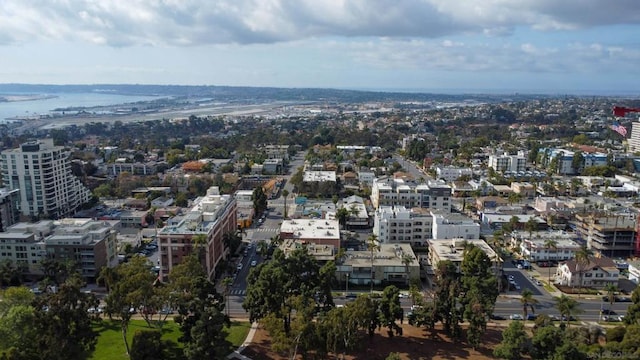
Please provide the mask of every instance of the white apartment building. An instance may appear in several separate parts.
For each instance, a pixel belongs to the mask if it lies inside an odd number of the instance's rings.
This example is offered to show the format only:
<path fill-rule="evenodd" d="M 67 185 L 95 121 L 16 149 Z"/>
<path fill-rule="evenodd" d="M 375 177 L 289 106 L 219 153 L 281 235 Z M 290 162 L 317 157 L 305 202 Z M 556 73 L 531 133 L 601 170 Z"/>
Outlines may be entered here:
<path fill-rule="evenodd" d="M 371 200 L 374 208 L 382 206 L 403 206 L 408 208 L 419 207 L 448 213 L 451 212 L 451 187 L 441 182 L 418 183 L 401 179 L 395 179 L 388 177 L 384 177 L 375 179 L 372 186 Z"/>
<path fill-rule="evenodd" d="M 358 171 L 358 180 L 361 186 L 364 185 L 369 186 L 367 187 L 372 187 L 375 177 L 375 173 L 371 171 L 361 170 L 362 171 Z"/>
<path fill-rule="evenodd" d="M 437 178 L 443 180 L 447 182 L 452 182 L 458 179 L 463 176 L 467 176 L 471 177 L 473 174 L 472 168 L 465 168 L 449 166 L 437 166 L 436 168 Z"/>
<path fill-rule="evenodd" d="M 530 237 L 528 231 L 512 231 L 511 246 L 520 249 L 520 253 L 527 259 L 533 262 L 546 261 L 563 261 L 573 258 L 575 254 L 582 247 L 576 242 L 577 236 L 575 233 L 570 233 L 562 231 L 536 231 L 532 232 Z M 554 249 L 545 245 L 550 239 L 556 243 Z"/>
<path fill-rule="evenodd" d="M 639 152 L 640 150 L 640 122 L 635 120 L 632 124 L 631 130 L 631 134 L 628 140 L 629 152 Z"/>
<path fill-rule="evenodd" d="M 522 154 L 514 155 L 510 155 L 507 153 L 500 155 L 489 155 L 489 161 L 488 166 L 496 171 L 505 172 L 509 171 L 512 172 L 526 171 L 526 157 Z"/>
<path fill-rule="evenodd" d="M 41 217 L 60 218 L 75 213 L 80 206 L 90 200 L 91 193 L 71 172 L 70 159 L 70 151 L 61 146 L 54 146 L 52 139 L 43 139 L 25 143 L 16 149 L 6 150 L 1 153 L 1 160 L 3 184 L 10 189 L 20 189 L 20 195 L 19 212 L 25 217 Z"/>
<path fill-rule="evenodd" d="M 581 265 L 572 259 L 558 265 L 555 277 L 555 283 L 563 286 L 580 287 L 595 288 L 602 289 L 611 284 L 617 287 L 620 273 L 618 268 L 611 258 L 605 257 L 591 257 L 589 263 L 585 265 Z"/>
<path fill-rule="evenodd" d="M 409 209 L 403 206 L 381 206 L 375 211 L 373 233 L 377 236 L 379 243 L 405 243 L 423 246 L 427 239 L 432 238 L 432 224 L 433 218 L 429 210 L 422 208 L 413 208 Z"/>
<path fill-rule="evenodd" d="M 40 263 L 44 258 L 75 261 L 83 277 L 90 280 L 95 280 L 102 267 L 112 267 L 117 265 L 117 240 L 116 240 L 118 221 L 98 221 L 90 219 L 68 218 L 54 221 L 44 220 L 35 223 L 18 223 L 11 226 L 4 232 L 0 233 L 0 260 L 10 260 L 16 264 L 24 266 L 28 273 L 32 275 L 42 275 Z"/>
<path fill-rule="evenodd" d="M 479 239 L 480 231 L 480 224 L 476 223 L 473 219 L 461 214 L 441 213 L 432 212 L 432 239 L 450 239 L 459 238 L 467 240 Z"/>

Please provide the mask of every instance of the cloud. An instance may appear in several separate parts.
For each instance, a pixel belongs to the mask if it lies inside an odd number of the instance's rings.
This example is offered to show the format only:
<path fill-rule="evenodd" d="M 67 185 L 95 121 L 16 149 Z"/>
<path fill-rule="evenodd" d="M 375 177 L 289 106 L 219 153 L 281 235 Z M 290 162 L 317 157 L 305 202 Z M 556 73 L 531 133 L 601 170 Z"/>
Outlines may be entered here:
<path fill-rule="evenodd" d="M 544 31 L 585 28 L 610 25 L 640 23 L 640 2 L 636 0 L 436 0 L 164 0 L 73 0 L 59 1 L 37 0 L 4 0 L 0 12 L 0 44 L 18 44 L 35 40 L 50 39 L 110 45 L 114 47 L 144 45 L 169 45 L 188 46 L 233 43 L 244 44 L 281 42 L 304 39 L 336 36 L 359 37 L 393 37 L 438 38 L 463 34 L 482 34 L 492 36 L 510 35 L 518 26 Z"/>
<path fill-rule="evenodd" d="M 400 69 L 409 68 L 414 70 L 460 72 L 533 73 L 564 73 L 583 74 L 609 72 L 612 68 L 621 71 L 626 71 L 630 74 L 640 74 L 640 69 L 636 64 L 640 63 L 640 51 L 596 43 L 573 43 L 562 46 L 541 46 L 530 43 L 513 44 L 508 42 L 492 43 L 454 43 L 448 40 L 438 41 L 426 39 L 414 40 L 383 39 L 379 41 L 364 41 L 344 43 L 332 42 L 335 52 L 346 53 L 361 64 L 382 69 Z"/>

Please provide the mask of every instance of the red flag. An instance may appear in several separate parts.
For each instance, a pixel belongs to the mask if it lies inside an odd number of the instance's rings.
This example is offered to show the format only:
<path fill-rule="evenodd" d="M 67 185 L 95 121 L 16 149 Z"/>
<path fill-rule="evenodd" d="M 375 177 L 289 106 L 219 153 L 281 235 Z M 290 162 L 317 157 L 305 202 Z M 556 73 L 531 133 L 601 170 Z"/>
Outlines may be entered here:
<path fill-rule="evenodd" d="M 640 108 L 628 108 L 624 107 L 614 106 L 613 109 L 614 116 L 618 117 L 622 117 L 626 116 L 627 113 L 632 112 L 640 112 Z"/>

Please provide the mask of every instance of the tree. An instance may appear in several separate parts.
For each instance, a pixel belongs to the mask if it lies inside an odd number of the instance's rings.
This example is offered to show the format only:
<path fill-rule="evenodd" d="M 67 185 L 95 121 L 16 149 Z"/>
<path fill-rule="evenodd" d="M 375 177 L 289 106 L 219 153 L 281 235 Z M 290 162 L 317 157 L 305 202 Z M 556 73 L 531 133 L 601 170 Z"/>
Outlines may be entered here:
<path fill-rule="evenodd" d="M 590 262 L 590 260 L 593 255 L 593 251 L 585 246 L 587 245 L 582 245 L 580 249 L 576 251 L 575 256 L 575 260 L 579 276 L 579 293 L 580 295 L 583 282 L 584 273 L 586 269 Z"/>
<path fill-rule="evenodd" d="M 36 298 L 34 302 L 34 316 L 33 331 L 37 336 L 31 339 L 30 348 L 38 354 L 37 358 L 46 359 L 58 359 L 81 358 L 87 353 L 93 350 L 97 340 L 97 334 L 92 328 L 92 318 L 88 312 L 88 308 L 94 308 L 99 304 L 95 295 L 85 293 L 80 289 L 84 285 L 79 276 L 74 275 L 61 285 L 56 293 L 46 293 Z"/>
<path fill-rule="evenodd" d="M 528 316 L 528 310 L 530 309 L 532 313 L 535 313 L 535 309 L 534 305 L 538 303 L 538 300 L 533 297 L 533 292 L 529 289 L 528 288 L 523 290 L 521 294 L 520 301 L 523 306 L 523 316 L 525 320 L 525 322 Z"/>
<path fill-rule="evenodd" d="M 631 297 L 632 303 L 627 307 L 627 312 L 624 318 L 624 323 L 628 325 L 640 324 L 640 287 L 636 287 L 632 293 Z"/>
<path fill-rule="evenodd" d="M 574 299 L 563 294 L 558 297 L 554 297 L 555 305 L 561 315 L 565 320 L 568 327 L 573 316 L 583 311 L 579 307 L 579 303 Z"/>
<path fill-rule="evenodd" d="M 261 186 L 257 186 L 254 190 L 252 194 L 252 198 L 254 210 L 255 214 L 261 214 L 267 209 L 267 205 L 268 201 L 267 196 L 264 192 L 264 190 Z"/>
<path fill-rule="evenodd" d="M 409 265 L 413 264 L 415 260 L 414 256 L 412 256 L 408 254 L 403 254 L 401 259 L 403 264 L 405 267 L 406 281 L 406 285 L 409 285 L 410 281 L 410 278 Z"/>
<path fill-rule="evenodd" d="M 502 334 L 503 338 L 502 342 L 494 349 L 494 356 L 501 359 L 514 360 L 522 359 L 523 354 L 527 352 L 527 336 L 524 327 L 523 322 L 515 321 L 510 323 L 507 329 Z"/>
<path fill-rule="evenodd" d="M 158 330 L 139 330 L 134 333 L 130 354 L 130 360 L 153 360 L 162 359 L 163 353 L 163 344 L 161 340 L 161 332 Z"/>
<path fill-rule="evenodd" d="M 177 309 L 178 315 L 175 319 L 180 326 L 182 335 L 179 340 L 184 344 L 183 351 L 186 359 L 218 358 L 228 352 L 229 346 L 225 339 L 226 335 L 225 327 L 230 324 L 228 316 L 224 314 L 225 304 L 224 298 L 216 291 L 215 283 L 210 282 L 197 254 L 193 253 L 188 256 L 178 265 L 173 267 L 169 275 L 169 290 L 178 296 L 172 300 L 174 305 Z"/>
<path fill-rule="evenodd" d="M 372 234 L 368 237 L 367 241 L 367 245 L 368 249 L 370 252 L 370 259 L 371 263 L 370 272 L 370 292 L 373 293 L 373 287 L 375 278 L 374 277 L 374 252 L 379 251 L 380 248 L 376 234 Z"/>
<path fill-rule="evenodd" d="M 387 332 L 390 338 L 394 337 L 394 333 L 397 335 L 402 335 L 402 328 L 395 322 L 403 319 L 403 310 L 400 303 L 399 294 L 399 289 L 392 285 L 386 287 L 383 292 L 379 307 L 380 313 L 380 321 L 383 326 L 387 327 L 388 331 Z"/>
<path fill-rule="evenodd" d="M 606 291 L 608 300 L 609 300 L 610 306 L 610 310 L 615 300 L 615 295 L 618 289 L 617 290 L 617 286 L 611 283 L 609 283 L 605 286 L 604 290 Z"/>
<path fill-rule="evenodd" d="M 285 189 L 283 189 L 282 192 L 284 203 L 283 216 L 285 220 L 288 216 L 287 200 L 289 193 L 289 191 Z"/>
<path fill-rule="evenodd" d="M 555 353 L 557 348 L 563 344 L 563 330 L 554 326 L 545 326 L 536 330 L 532 339 L 532 359 L 551 359 Z"/>
<path fill-rule="evenodd" d="M 547 250 L 547 254 L 549 254 L 552 249 L 555 253 L 557 251 L 557 247 L 558 243 L 555 239 L 550 238 L 545 240 L 544 244 L 544 248 Z M 548 281 L 550 285 L 551 283 L 551 266 L 549 266 L 548 269 Z M 548 255 L 548 260 L 550 257 L 550 255 Z"/>
<path fill-rule="evenodd" d="M 480 337 L 486 330 L 486 319 L 492 314 L 498 294 L 497 280 L 494 274 L 491 261 L 484 251 L 475 246 L 470 246 L 465 249 L 461 266 L 462 297 L 461 302 L 463 309 L 463 316 L 469 323 L 469 327 L 467 333 L 467 339 L 472 347 L 477 348 L 480 344 Z M 455 291 L 455 287 L 451 290 Z"/>
<path fill-rule="evenodd" d="M 226 277 L 226 278 L 222 280 L 222 285 L 224 286 L 225 290 L 225 294 L 224 294 L 226 301 L 226 315 L 229 316 L 229 308 L 230 292 L 230 288 L 233 283 L 234 279 L 231 277 Z"/>
<path fill-rule="evenodd" d="M 346 227 L 346 221 L 349 216 L 350 212 L 346 208 L 342 207 L 336 211 L 336 217 L 338 220 L 340 225 L 344 228 Z"/>
<path fill-rule="evenodd" d="M 105 313 L 109 316 L 116 316 L 120 318 L 120 322 L 123 341 L 128 355 L 130 349 L 127 337 L 128 326 L 133 313 L 137 309 L 142 309 L 143 316 L 150 326 L 151 317 L 162 306 L 162 302 L 158 295 L 153 285 L 156 279 L 156 275 L 151 270 L 145 257 L 139 256 L 134 256 L 128 262 L 119 264 L 115 269 L 113 280 L 110 291 L 105 300 L 106 304 Z"/>

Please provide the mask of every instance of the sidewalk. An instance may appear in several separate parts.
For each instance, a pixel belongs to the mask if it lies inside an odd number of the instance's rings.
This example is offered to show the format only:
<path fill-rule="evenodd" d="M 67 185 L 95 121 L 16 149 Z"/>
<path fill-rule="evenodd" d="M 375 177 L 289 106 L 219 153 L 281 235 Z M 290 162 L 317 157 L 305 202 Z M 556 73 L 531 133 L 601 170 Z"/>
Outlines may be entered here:
<path fill-rule="evenodd" d="M 251 360 L 250 358 L 241 354 L 244 349 L 251 344 L 252 341 L 256 331 L 257 331 L 258 326 L 258 322 L 254 322 L 251 326 L 249 333 L 248 333 L 246 338 L 242 345 L 236 350 L 232 353 L 227 356 L 227 359 L 234 359 Z"/>

